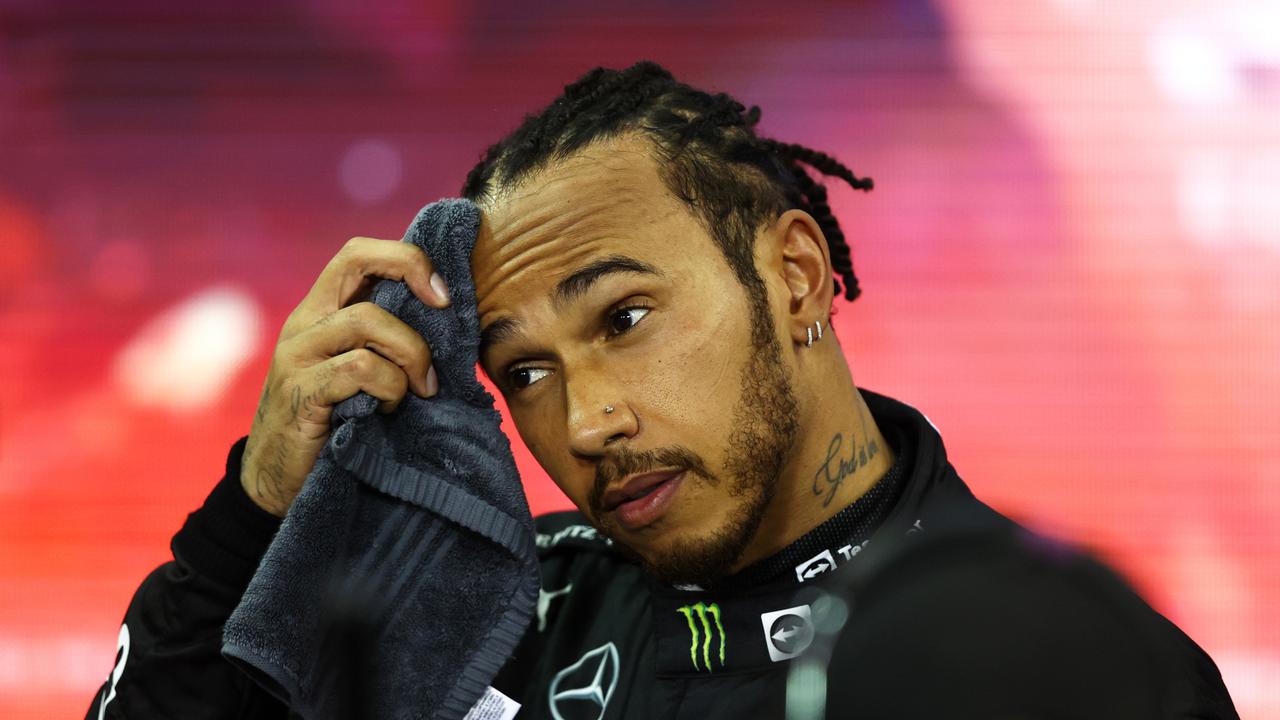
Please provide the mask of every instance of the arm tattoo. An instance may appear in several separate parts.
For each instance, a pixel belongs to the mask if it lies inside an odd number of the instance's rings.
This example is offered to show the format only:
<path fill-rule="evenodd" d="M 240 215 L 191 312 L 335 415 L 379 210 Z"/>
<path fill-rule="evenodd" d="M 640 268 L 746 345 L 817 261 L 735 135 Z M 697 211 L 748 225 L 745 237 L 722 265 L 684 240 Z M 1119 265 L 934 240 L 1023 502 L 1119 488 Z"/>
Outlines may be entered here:
<path fill-rule="evenodd" d="M 294 422 L 296 430 L 301 431 L 301 424 L 297 416 L 302 400 L 300 387 L 295 385 L 291 397 L 291 416 Z"/>
<path fill-rule="evenodd" d="M 254 479 L 257 492 L 260 497 L 273 499 L 281 503 L 285 497 L 281 484 L 284 473 L 285 454 L 282 446 L 276 445 L 271 452 L 271 456 L 260 463 Z"/>

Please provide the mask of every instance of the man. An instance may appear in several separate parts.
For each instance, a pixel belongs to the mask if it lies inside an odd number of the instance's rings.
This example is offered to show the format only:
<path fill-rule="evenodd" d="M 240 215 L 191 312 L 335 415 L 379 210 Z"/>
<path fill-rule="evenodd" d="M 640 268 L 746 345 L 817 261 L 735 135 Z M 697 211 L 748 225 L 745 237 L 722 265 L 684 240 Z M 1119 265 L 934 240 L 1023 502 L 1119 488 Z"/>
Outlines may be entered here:
<path fill-rule="evenodd" d="M 788 682 L 788 669 L 832 625 L 824 610 L 833 598 L 895 597 L 893 589 L 849 572 L 882 566 L 914 535 L 1015 528 L 972 496 L 948 462 L 936 431 L 920 413 L 893 400 L 857 388 L 829 320 L 840 275 L 847 300 L 859 294 L 847 247 L 821 187 L 807 175 L 800 162 L 866 190 L 871 184 L 823 154 L 755 136 L 759 110 L 682 85 L 652 62 L 619 71 L 596 68 L 486 154 L 462 188 L 484 214 L 472 261 L 482 333 L 481 364 L 506 399 L 512 420 L 536 459 L 580 510 L 538 519 L 543 582 L 536 620 L 493 686 L 522 705 L 520 718 L 780 717 L 823 695 Z M 336 255 L 283 327 L 250 434 L 232 449 L 224 479 L 173 540 L 175 559 L 144 581 L 126 616 L 119 662 L 89 711 L 96 717 L 283 717 L 287 711 L 219 657 L 220 631 L 328 436 L 331 408 L 362 389 L 392 411 L 409 390 L 428 398 L 438 387 L 424 339 L 364 298 L 375 278 L 403 279 L 423 302 L 443 307 L 449 294 L 423 253 L 408 244 L 356 238 Z M 1212 660 L 1143 603 L 1127 612 L 1158 627 L 1150 648 L 1172 657 L 1158 687 L 1175 713 L 1228 718 L 1235 715 Z M 1080 617 L 1048 601 L 1030 626 L 1068 632 Z M 1085 698 L 1093 690 L 1082 667 L 1059 682 Z M 929 615 L 876 625 L 889 634 Z M 855 611 L 844 637 L 862 631 Z M 1109 653 L 1102 643 L 1084 653 Z"/>

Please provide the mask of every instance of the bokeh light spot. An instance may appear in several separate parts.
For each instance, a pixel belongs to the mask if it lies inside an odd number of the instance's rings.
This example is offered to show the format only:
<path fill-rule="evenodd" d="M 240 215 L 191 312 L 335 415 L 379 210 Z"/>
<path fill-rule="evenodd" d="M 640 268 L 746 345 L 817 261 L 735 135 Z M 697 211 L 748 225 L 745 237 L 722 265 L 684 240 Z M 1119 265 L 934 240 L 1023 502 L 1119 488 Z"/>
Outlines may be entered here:
<path fill-rule="evenodd" d="M 340 185 L 349 198 L 360 204 L 368 205 L 386 200 L 400 185 L 402 177 L 402 161 L 400 152 L 391 143 L 375 139 L 364 139 L 351 144 L 344 153 L 339 165 Z"/>

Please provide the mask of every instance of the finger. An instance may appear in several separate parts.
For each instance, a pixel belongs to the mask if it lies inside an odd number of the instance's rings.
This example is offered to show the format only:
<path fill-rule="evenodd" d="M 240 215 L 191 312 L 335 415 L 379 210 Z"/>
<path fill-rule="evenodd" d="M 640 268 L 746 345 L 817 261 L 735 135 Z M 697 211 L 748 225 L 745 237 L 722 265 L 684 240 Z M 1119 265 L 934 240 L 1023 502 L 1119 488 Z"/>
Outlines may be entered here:
<path fill-rule="evenodd" d="M 408 377 L 399 367 L 367 348 L 357 348 L 310 367 L 299 374 L 299 385 L 303 397 L 311 402 L 327 406 L 332 406 L 355 395 L 361 391 L 379 399 L 379 411 L 388 412 L 399 406 L 408 389 Z"/>
<path fill-rule="evenodd" d="M 431 368 L 432 353 L 425 339 L 405 323 L 386 310 L 370 302 L 362 302 L 341 309 L 321 319 L 309 328 L 303 330 L 283 343 L 283 350 L 298 364 L 305 366 L 314 364 L 357 348 L 370 349 L 397 366 L 409 379 L 414 392 L 421 397 L 428 397 L 435 394 L 436 389 Z"/>
<path fill-rule="evenodd" d="M 378 279 L 388 279 L 405 282 L 413 293 L 423 302 L 434 307 L 448 306 L 447 288 L 425 252 L 413 243 L 362 237 L 356 237 L 349 240 L 329 262 L 297 309 L 311 320 L 330 314 L 352 303 L 353 299 L 369 290 Z"/>

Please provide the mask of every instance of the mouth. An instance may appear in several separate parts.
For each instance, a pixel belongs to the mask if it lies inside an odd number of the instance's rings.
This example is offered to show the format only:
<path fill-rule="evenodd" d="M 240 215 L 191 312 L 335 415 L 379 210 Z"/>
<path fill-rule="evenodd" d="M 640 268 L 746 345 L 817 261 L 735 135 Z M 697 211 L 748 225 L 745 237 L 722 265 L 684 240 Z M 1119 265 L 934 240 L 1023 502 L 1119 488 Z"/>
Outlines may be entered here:
<path fill-rule="evenodd" d="M 627 530 L 638 530 L 658 520 L 670 506 L 685 474 L 685 470 L 678 469 L 646 473 L 626 478 L 621 485 L 605 492 L 602 498 L 603 511 L 614 515 L 620 525 Z"/>

